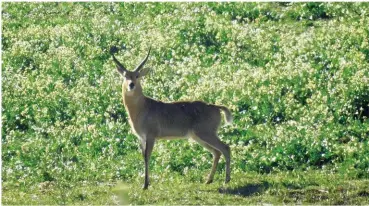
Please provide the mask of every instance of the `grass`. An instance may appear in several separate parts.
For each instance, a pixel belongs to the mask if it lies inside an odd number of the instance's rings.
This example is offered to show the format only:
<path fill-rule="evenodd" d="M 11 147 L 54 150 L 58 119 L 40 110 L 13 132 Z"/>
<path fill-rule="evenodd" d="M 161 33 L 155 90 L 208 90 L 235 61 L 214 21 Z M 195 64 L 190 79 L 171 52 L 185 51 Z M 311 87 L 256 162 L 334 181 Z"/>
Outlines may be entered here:
<path fill-rule="evenodd" d="M 30 2 L 24 3 L 2 2 L 2 78 L 2 111 L 1 115 L 3 204 L 119 204 L 121 199 L 134 204 L 288 204 L 368 204 L 369 150 L 369 8 L 368 2 L 354 3 L 281 3 L 277 2 L 259 3 L 126 3 Z M 151 46 L 152 52 L 147 65 L 153 69 L 143 80 L 144 93 L 153 98 L 164 101 L 200 100 L 229 107 L 234 115 L 234 123 L 219 130 L 220 139 L 231 146 L 233 179 L 229 185 L 222 185 L 223 178 L 219 173 L 213 185 L 203 185 L 204 178 L 211 166 L 211 154 L 195 143 L 184 141 L 159 141 L 155 146 L 151 162 L 152 184 L 148 191 L 141 191 L 143 164 L 136 137 L 131 133 L 121 95 L 121 80 L 108 51 L 112 45 L 119 47 L 117 58 L 129 69 L 135 68 Z M 224 171 L 224 162 L 220 162 L 218 171 Z M 122 189 L 124 198 L 119 194 Z"/>
<path fill-rule="evenodd" d="M 315 204 L 344 205 L 369 204 L 369 180 L 355 180 L 346 178 L 342 175 L 333 174 L 327 171 L 316 170 L 308 171 L 281 172 L 269 174 L 258 174 L 254 172 L 248 173 L 236 173 L 232 175 L 232 181 L 228 184 L 224 184 L 222 174 L 216 176 L 214 183 L 208 185 L 203 183 L 203 180 L 193 180 L 194 176 L 201 177 L 195 173 L 185 176 L 174 174 L 167 174 L 163 175 L 153 174 L 151 185 L 148 190 L 141 190 L 142 177 L 133 180 L 132 182 L 124 183 L 120 181 L 107 183 L 79 183 L 77 187 L 70 188 L 68 192 L 68 196 L 63 195 L 59 187 L 49 182 L 45 183 L 41 183 L 31 189 L 25 189 L 25 191 L 14 190 L 14 188 L 5 186 L 3 189 L 3 204 L 12 205 L 25 204 L 91 204 L 106 205 L 129 204 L 164 204 L 168 205 L 177 204 L 185 205 L 190 204 L 222 205 L 229 204 L 240 205 L 251 204 Z"/>

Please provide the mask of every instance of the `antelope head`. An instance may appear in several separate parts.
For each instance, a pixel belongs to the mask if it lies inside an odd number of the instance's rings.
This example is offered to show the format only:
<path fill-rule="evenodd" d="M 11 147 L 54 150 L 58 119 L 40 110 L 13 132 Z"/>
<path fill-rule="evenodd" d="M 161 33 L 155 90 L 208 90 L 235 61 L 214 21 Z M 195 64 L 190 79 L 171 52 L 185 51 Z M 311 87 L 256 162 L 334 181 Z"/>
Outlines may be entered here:
<path fill-rule="evenodd" d="M 118 61 L 114 55 L 114 50 L 113 47 L 111 50 L 111 54 L 116 65 L 117 71 L 123 76 L 124 80 L 123 87 L 126 93 L 129 94 L 134 94 L 136 90 L 142 90 L 142 88 L 140 83 L 141 77 L 145 76 L 148 72 L 150 68 L 144 68 L 144 66 L 149 57 L 151 48 L 149 50 L 147 55 L 146 56 L 136 68 L 132 71 L 127 70 L 125 66 Z"/>

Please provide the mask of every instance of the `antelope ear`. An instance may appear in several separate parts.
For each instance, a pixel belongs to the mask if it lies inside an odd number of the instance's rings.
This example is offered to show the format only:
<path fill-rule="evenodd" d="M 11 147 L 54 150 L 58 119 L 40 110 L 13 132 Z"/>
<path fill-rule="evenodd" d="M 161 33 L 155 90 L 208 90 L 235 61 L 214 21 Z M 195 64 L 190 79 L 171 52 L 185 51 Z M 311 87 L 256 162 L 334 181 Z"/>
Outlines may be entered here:
<path fill-rule="evenodd" d="M 148 74 L 150 70 L 150 68 L 143 68 L 142 71 L 141 69 L 139 73 L 140 77 L 144 76 Z"/>

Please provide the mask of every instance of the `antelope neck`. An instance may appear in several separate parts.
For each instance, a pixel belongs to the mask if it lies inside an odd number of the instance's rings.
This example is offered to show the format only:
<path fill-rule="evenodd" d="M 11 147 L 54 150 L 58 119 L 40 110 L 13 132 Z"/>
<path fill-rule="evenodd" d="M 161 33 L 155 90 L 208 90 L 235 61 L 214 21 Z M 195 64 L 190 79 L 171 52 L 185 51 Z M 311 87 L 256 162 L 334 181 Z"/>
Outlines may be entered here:
<path fill-rule="evenodd" d="M 145 102 L 145 97 L 143 94 L 141 86 L 138 84 L 137 84 L 133 94 L 128 94 L 125 87 L 123 85 L 122 91 L 123 89 L 123 99 L 125 107 L 129 114 L 131 121 L 135 122 L 136 119 L 141 111 L 143 111 L 143 109 Z"/>

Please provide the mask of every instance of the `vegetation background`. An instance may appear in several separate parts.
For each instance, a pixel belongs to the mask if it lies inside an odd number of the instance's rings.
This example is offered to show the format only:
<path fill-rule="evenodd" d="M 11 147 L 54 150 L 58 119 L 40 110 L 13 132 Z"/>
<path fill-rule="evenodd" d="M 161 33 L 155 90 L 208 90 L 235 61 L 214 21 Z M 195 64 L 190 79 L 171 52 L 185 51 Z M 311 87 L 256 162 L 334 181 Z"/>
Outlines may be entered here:
<path fill-rule="evenodd" d="M 2 204 L 116 204 L 123 203 L 144 204 L 258 204 L 265 203 L 350 204 L 369 204 L 369 148 L 369 3 L 2 3 L 2 136 Z M 144 81 L 145 95 L 164 101 L 187 100 L 199 100 L 229 106 L 235 118 L 234 125 L 220 128 L 220 138 L 232 148 L 232 179 L 230 185 L 224 185 L 224 159 L 219 166 L 214 184 L 204 185 L 204 178 L 211 168 L 211 154 L 195 143 L 181 140 L 171 141 L 160 141 L 156 144 L 151 162 L 152 185 L 148 191 L 142 191 L 140 187 L 143 180 L 143 162 L 135 136 L 131 133 L 121 95 L 121 79 L 116 71 L 108 51 L 113 44 L 121 48 L 117 56 L 129 68 L 134 68 L 146 53 L 149 47 L 153 48 L 148 64 L 153 70 Z"/>

